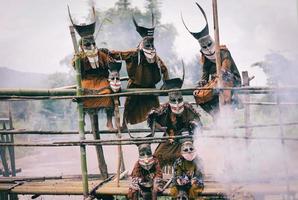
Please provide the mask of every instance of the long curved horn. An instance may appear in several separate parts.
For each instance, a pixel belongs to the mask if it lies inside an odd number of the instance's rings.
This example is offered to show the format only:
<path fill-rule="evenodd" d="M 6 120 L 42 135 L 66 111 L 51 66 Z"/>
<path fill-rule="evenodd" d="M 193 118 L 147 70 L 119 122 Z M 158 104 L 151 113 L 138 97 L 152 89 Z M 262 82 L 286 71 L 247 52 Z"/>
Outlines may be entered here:
<path fill-rule="evenodd" d="M 185 67 L 183 59 L 182 61 L 183 73 L 182 80 L 182 84 L 183 86 L 185 75 Z"/>
<path fill-rule="evenodd" d="M 138 29 L 138 27 L 139 27 L 133 14 L 132 15 L 133 22 L 136 28 Z"/>
<path fill-rule="evenodd" d="M 152 27 L 156 26 L 155 25 L 155 20 L 153 12 L 151 10 L 152 16 Z"/>
<path fill-rule="evenodd" d="M 93 6 L 92 5 L 92 9 L 94 20 L 95 22 L 97 20 L 96 15 L 95 7 Z"/>
<path fill-rule="evenodd" d="M 191 32 L 186 25 L 182 15 L 182 12 L 181 14 L 181 18 L 183 23 L 185 27 L 188 31 L 191 34 L 197 39 L 199 39 L 207 35 L 209 35 L 209 28 L 207 19 L 206 14 L 201 6 L 196 2 L 196 4 L 200 10 L 204 17 L 206 25 L 205 26 L 200 32 Z"/>
<path fill-rule="evenodd" d="M 75 25 L 71 16 L 69 5 L 67 5 L 69 17 L 71 22 L 74 27 Z"/>

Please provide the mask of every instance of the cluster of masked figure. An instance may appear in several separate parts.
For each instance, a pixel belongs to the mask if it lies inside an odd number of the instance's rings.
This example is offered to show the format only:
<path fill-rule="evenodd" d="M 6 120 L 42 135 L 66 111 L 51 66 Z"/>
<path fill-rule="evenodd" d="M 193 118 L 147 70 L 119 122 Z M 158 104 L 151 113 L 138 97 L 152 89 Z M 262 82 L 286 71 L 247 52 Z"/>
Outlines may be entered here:
<path fill-rule="evenodd" d="M 126 62 L 126 69 L 129 78 L 127 88 L 156 88 L 156 84 L 162 80 L 164 84 L 161 89 L 181 89 L 184 78 L 169 78 L 168 69 L 165 64 L 157 54 L 154 45 L 154 22 L 150 28 L 139 26 L 135 18 L 132 20 L 142 39 L 137 48 L 126 51 L 111 50 L 97 47 L 94 39 L 95 21 L 90 24 L 80 24 L 74 23 L 70 15 L 71 22 L 81 38 L 80 43 L 81 52 L 73 59 L 80 59 L 83 91 L 85 95 L 117 93 L 121 91 L 121 82 L 119 73 L 123 61 Z M 156 199 L 158 194 L 163 191 L 162 168 L 168 165 L 173 166 L 174 171 L 170 193 L 175 198 L 185 195 L 190 199 L 195 199 L 204 188 L 203 175 L 192 140 L 189 138 L 178 141 L 171 139 L 164 143 L 160 143 L 152 155 L 150 144 L 142 144 L 138 146 L 139 152 L 139 158 L 134 167 L 132 174 L 132 179 L 128 195 L 130 199 L 138 199 L 140 196 L 145 199 Z M 181 91 L 172 91 L 168 93 L 169 101 L 161 105 L 157 96 L 144 95 L 130 96 L 125 99 L 123 120 L 123 130 L 128 123 L 135 124 L 147 121 L 150 128 L 163 130 L 165 135 L 172 136 L 182 135 L 185 131 L 190 135 L 194 135 L 194 130 L 202 125 L 200 121 L 200 115 L 190 104 L 184 101 Z M 205 19 L 206 25 L 202 31 L 196 33 L 188 31 L 198 40 L 201 47 L 201 59 L 203 67 L 202 79 L 198 82 L 198 89 L 193 92 L 197 105 L 201 106 L 204 110 L 213 116 L 218 112 L 219 98 L 218 94 L 212 90 L 205 90 L 201 87 L 215 87 L 219 77 L 216 71 L 215 45 L 214 40 L 210 37 L 207 19 L 204 10 L 197 4 Z M 224 46 L 220 46 L 221 67 L 220 72 L 222 79 L 223 86 L 231 87 L 240 86 L 241 80 L 238 70 L 228 49 Z M 112 119 L 115 99 L 111 97 L 102 97 L 98 98 L 83 98 L 84 111 L 90 115 L 97 115 L 98 111 L 102 109 L 106 111 L 108 129 L 114 129 Z M 223 91 L 223 104 L 230 104 L 237 100 L 231 91 Z"/>

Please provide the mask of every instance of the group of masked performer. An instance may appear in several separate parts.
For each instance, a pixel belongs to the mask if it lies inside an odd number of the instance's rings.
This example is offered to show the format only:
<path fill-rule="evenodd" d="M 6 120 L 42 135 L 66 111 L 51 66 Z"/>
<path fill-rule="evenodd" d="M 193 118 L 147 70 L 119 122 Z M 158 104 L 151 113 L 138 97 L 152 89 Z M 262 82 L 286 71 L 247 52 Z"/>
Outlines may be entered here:
<path fill-rule="evenodd" d="M 125 51 L 102 49 L 97 48 L 94 37 L 95 23 L 76 25 L 69 15 L 76 32 L 81 36 L 80 45 L 81 51 L 74 57 L 74 63 L 79 59 L 81 70 L 81 84 L 85 95 L 102 94 L 109 94 L 121 91 L 120 72 L 122 61 L 126 62 L 127 73 L 129 78 L 127 88 L 155 88 L 157 83 L 162 79 L 164 83 L 162 89 L 180 89 L 184 81 L 179 78 L 169 79 L 169 74 L 166 65 L 156 53 L 154 45 L 154 24 L 149 28 L 139 26 L 134 16 L 133 22 L 142 39 L 136 49 Z M 142 144 L 138 146 L 139 158 L 134 167 L 128 195 L 129 199 L 157 199 L 158 194 L 163 192 L 162 168 L 168 165 L 173 166 L 174 172 L 170 194 L 175 198 L 187 195 L 189 199 L 195 199 L 204 187 L 202 169 L 191 138 L 178 141 L 171 139 L 164 143 L 160 143 L 153 154 L 149 144 Z M 124 129 L 128 123 L 135 124 L 146 121 L 151 129 L 159 128 L 164 131 L 164 135 L 173 136 L 178 136 L 186 132 L 190 135 L 194 134 L 194 130 L 201 127 L 200 114 L 188 103 L 183 101 L 182 91 L 171 91 L 169 95 L 169 101 L 161 105 L 157 96 L 133 96 L 127 97 L 124 107 L 123 124 Z M 209 90 L 199 89 L 203 87 L 216 87 L 219 78 L 216 72 L 215 41 L 210 37 L 206 14 L 202 8 L 197 4 L 205 19 L 206 25 L 202 31 L 196 33 L 188 31 L 198 40 L 201 47 L 201 59 L 203 67 L 202 79 L 198 82 L 198 89 L 193 92 L 197 105 L 201 106 L 204 110 L 213 116 L 218 112 L 219 94 Z M 220 53 L 221 61 L 220 76 L 222 80 L 223 86 L 232 87 L 241 86 L 241 79 L 238 70 L 232 57 L 226 46 L 220 46 Z M 89 115 L 93 115 L 100 110 L 105 110 L 107 117 L 107 128 L 114 129 L 112 119 L 114 108 L 114 99 L 110 97 L 101 97 L 99 98 L 86 98 L 82 100 L 84 109 Z M 223 91 L 223 104 L 231 104 L 235 98 L 231 91 Z"/>

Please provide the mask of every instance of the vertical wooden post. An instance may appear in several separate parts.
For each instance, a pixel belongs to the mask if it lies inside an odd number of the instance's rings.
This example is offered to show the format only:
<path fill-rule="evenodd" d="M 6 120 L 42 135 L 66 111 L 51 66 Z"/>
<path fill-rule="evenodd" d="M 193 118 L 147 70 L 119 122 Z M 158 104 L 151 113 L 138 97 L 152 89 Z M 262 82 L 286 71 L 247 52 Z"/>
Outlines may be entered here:
<path fill-rule="evenodd" d="M 107 166 L 106 164 L 104 155 L 102 145 L 97 145 L 95 146 L 97 155 L 98 162 L 98 166 L 101 174 L 104 179 L 108 178 L 108 171 Z M 97 110 L 92 111 L 94 112 L 90 112 L 88 113 L 90 118 L 92 131 L 93 136 L 95 140 L 101 139 L 100 138 L 98 122 L 98 117 Z"/>
<path fill-rule="evenodd" d="M 250 125 L 250 104 L 249 106 L 250 99 L 250 95 L 248 91 L 245 95 L 245 101 L 246 103 L 244 105 L 244 120 L 246 128 L 245 129 L 245 136 L 247 139 L 251 136 L 252 130 L 253 129 L 247 127 Z M 249 86 L 250 84 L 250 80 L 248 75 L 248 71 L 243 71 L 242 74 L 243 84 L 241 85 L 245 86 Z M 246 144 L 248 141 L 249 140 L 246 140 Z"/>
<path fill-rule="evenodd" d="M 120 179 L 120 175 L 121 167 L 122 165 L 122 171 L 126 170 L 125 169 L 123 156 L 122 147 L 121 145 L 118 145 L 118 155 L 117 172 L 117 187 L 121 186 L 120 185 L 119 183 Z M 121 133 L 120 122 L 119 105 L 119 97 L 114 97 L 114 104 L 115 120 L 118 132 L 118 134 L 117 135 L 120 140 L 121 138 Z"/>
<path fill-rule="evenodd" d="M 4 168 L 3 175 L 4 177 L 8 177 L 10 173 L 9 171 L 9 167 L 7 162 L 6 151 L 6 147 L 4 146 L 2 147 L 0 147 L 0 154 L 2 162 L 3 168 Z M 7 142 L 6 139 L 5 135 L 1 134 L 0 138 L 0 142 L 6 143 Z M 3 122 L 2 127 L 3 125 L 2 129 L 5 130 L 6 128 L 5 122 L 3 120 L 2 124 Z"/>
<path fill-rule="evenodd" d="M 78 55 L 79 52 L 76 38 L 74 29 L 71 25 L 69 28 L 76 55 L 75 59 L 76 77 L 77 90 L 76 93 L 77 96 L 82 96 L 81 75 L 81 61 Z M 86 146 L 84 145 L 80 145 L 81 161 L 82 180 L 83 188 L 83 192 L 84 198 L 87 198 L 89 193 L 88 182 L 87 161 L 86 150 Z M 84 124 L 85 126 L 84 117 L 83 104 L 81 100 L 78 100 L 77 104 L 78 116 L 79 130 L 80 140 L 85 140 L 85 135 Z"/>
<path fill-rule="evenodd" d="M 214 30 L 215 46 L 216 64 L 216 71 L 218 78 L 218 82 L 217 86 L 220 87 L 224 86 L 222 84 L 221 66 L 220 46 L 219 29 L 218 16 L 217 1 L 218 0 L 212 0 L 213 12 L 213 18 Z M 222 103 L 223 105 L 223 101 L 222 92 L 220 92 L 219 97 L 219 111 Z"/>
<path fill-rule="evenodd" d="M 16 170 L 15 159 L 15 155 L 14 146 L 9 146 L 11 147 L 8 147 L 10 158 L 11 169 L 11 173 L 13 177 L 16 176 Z M 11 105 L 9 101 L 8 103 L 8 107 L 9 119 L 9 129 L 12 130 L 14 129 L 12 119 L 11 109 Z M 10 138 L 8 142 L 14 143 L 14 135 L 12 134 L 10 134 Z"/>
<path fill-rule="evenodd" d="M 284 127 L 282 113 L 282 108 L 280 102 L 280 95 L 278 87 L 277 87 L 276 100 L 277 100 L 278 112 L 278 116 L 280 132 L 280 135 L 282 147 L 284 157 L 282 158 L 284 159 L 283 162 L 286 175 L 286 188 L 287 192 L 285 200 L 286 199 L 290 199 L 290 193 L 289 176 L 289 169 L 288 165 L 287 158 L 286 156 L 288 155 L 287 153 L 286 146 L 284 138 Z"/>

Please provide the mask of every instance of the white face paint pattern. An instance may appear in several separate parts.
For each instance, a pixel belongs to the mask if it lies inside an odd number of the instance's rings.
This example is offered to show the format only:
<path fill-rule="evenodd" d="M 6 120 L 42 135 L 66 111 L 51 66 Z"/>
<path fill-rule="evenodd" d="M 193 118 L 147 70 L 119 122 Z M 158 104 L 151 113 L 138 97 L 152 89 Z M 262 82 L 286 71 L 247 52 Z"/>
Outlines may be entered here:
<path fill-rule="evenodd" d="M 213 39 L 208 35 L 203 37 L 198 40 L 201 47 L 201 50 L 204 55 L 209 59 L 211 60 L 215 60 L 215 43 Z"/>
<path fill-rule="evenodd" d="M 98 55 L 98 51 L 97 47 L 96 47 L 93 45 L 89 46 L 91 47 L 86 48 L 83 46 L 84 51 L 88 59 L 90 64 L 93 69 L 98 68 L 99 68 Z"/>
<path fill-rule="evenodd" d="M 110 86 L 113 92 L 117 92 L 119 91 L 121 87 L 121 83 L 120 79 L 119 74 L 117 71 L 113 71 L 110 73 L 109 82 Z"/>
<path fill-rule="evenodd" d="M 186 160 L 190 161 L 194 160 L 194 159 L 196 156 L 196 152 L 195 150 L 192 142 L 186 142 L 182 144 L 181 149 L 181 154 Z"/>
<path fill-rule="evenodd" d="M 144 54 L 148 63 L 154 63 L 155 62 L 156 50 L 154 49 L 151 50 L 143 49 Z"/>
<path fill-rule="evenodd" d="M 174 103 L 169 103 L 171 108 L 171 111 L 176 114 L 181 114 L 184 110 L 184 102 L 176 103 L 178 102 Z"/>

